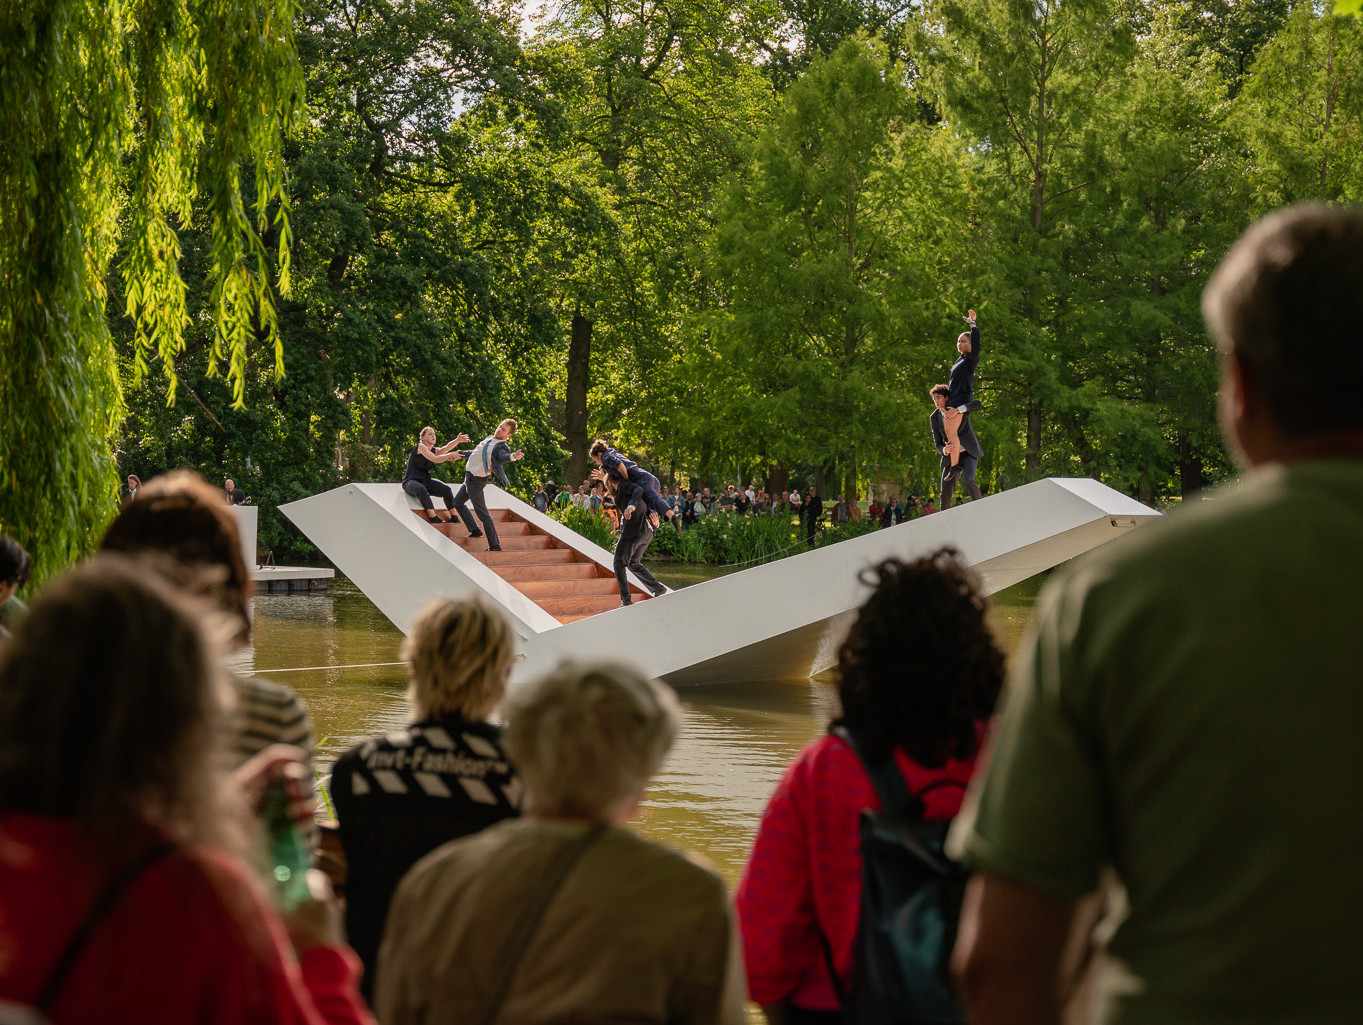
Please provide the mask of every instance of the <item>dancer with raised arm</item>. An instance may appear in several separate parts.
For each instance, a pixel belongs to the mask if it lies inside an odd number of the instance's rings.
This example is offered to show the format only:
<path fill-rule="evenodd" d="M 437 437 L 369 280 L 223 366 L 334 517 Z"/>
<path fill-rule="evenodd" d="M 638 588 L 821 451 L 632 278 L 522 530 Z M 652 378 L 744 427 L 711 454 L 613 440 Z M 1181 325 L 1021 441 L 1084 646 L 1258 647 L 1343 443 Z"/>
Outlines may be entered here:
<path fill-rule="evenodd" d="M 588 453 L 601 470 L 622 479 L 629 480 L 642 489 L 650 511 L 650 520 L 656 527 L 660 517 L 672 520 L 673 509 L 661 496 L 659 479 L 622 455 L 604 439 L 596 438 Z"/>
<path fill-rule="evenodd" d="M 453 440 L 438 448 L 435 444 L 437 436 L 433 427 L 425 426 L 420 433 L 418 444 L 409 455 L 403 483 L 404 492 L 420 501 L 429 522 L 436 525 L 444 523 L 436 514 L 431 496 L 433 494 L 443 499 L 452 522 L 454 492 L 447 484 L 431 476 L 431 471 L 435 465 L 460 459 L 463 455 L 452 450 L 459 444 L 466 443 L 471 439 L 462 433 Z"/>
<path fill-rule="evenodd" d="M 505 464 L 521 460 L 525 454 L 521 450 L 511 451 L 508 440 L 519 427 L 515 419 L 507 418 L 500 423 L 496 431 L 471 449 L 461 450 L 459 454 L 466 459 L 466 472 L 463 484 L 453 500 L 452 508 L 456 511 L 472 537 L 486 536 L 489 544 L 488 551 L 502 551 L 494 524 L 486 505 L 484 490 L 495 473 L 502 486 L 509 488 L 509 482 L 504 469 Z M 475 525 L 466 505 L 469 498 L 484 529 L 480 531 Z"/>
<path fill-rule="evenodd" d="M 963 332 L 957 337 L 956 345 L 959 355 L 951 367 L 949 379 L 949 390 L 943 415 L 944 428 L 947 437 L 950 472 L 954 478 L 960 475 L 959 464 L 961 449 L 958 433 L 974 402 L 973 387 L 973 376 L 980 357 L 980 335 L 976 322 L 975 310 L 969 309 L 965 318 L 970 326 L 969 332 Z"/>

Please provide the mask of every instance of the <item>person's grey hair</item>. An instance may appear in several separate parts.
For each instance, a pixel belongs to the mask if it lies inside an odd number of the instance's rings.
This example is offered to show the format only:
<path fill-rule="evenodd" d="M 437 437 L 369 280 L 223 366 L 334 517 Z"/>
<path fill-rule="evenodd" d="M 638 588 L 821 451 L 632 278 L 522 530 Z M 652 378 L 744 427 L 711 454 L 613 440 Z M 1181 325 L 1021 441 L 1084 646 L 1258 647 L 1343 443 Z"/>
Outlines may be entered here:
<path fill-rule="evenodd" d="M 506 616 L 479 599 L 437 599 L 426 606 L 418 615 L 401 647 L 401 657 L 410 664 L 411 684 L 410 694 L 418 720 L 455 715 L 471 722 L 486 717 L 501 702 L 514 658 L 514 635 Z"/>
<path fill-rule="evenodd" d="M 1203 294 L 1202 309 L 1209 329 L 1221 348 L 1238 354 L 1245 373 L 1260 394 L 1276 425 L 1300 435 L 1363 427 L 1363 251 L 1363 208 L 1313 203 L 1288 207 L 1259 220 L 1237 241 L 1211 277 Z M 1310 414 L 1302 416 L 1303 404 L 1310 402 Z"/>
<path fill-rule="evenodd" d="M 565 663 L 544 677 L 511 690 L 506 702 L 505 746 L 524 783 L 526 809 L 536 813 L 611 822 L 625 810 L 660 767 L 678 733 L 680 718 L 678 702 L 669 688 L 624 665 Z"/>

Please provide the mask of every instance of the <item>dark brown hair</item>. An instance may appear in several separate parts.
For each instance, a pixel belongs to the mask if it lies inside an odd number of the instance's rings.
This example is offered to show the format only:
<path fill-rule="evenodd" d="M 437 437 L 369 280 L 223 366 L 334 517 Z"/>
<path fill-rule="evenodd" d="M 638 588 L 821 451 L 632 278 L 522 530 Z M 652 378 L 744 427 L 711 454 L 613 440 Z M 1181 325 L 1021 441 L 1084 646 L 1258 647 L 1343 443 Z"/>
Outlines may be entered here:
<path fill-rule="evenodd" d="M 950 387 L 946 384 L 935 384 L 930 390 L 930 395 L 941 395 L 946 398 L 950 393 Z"/>
<path fill-rule="evenodd" d="M 225 703 L 230 700 L 215 646 L 206 641 L 199 614 L 144 561 L 114 555 L 101 555 L 51 582 L 38 596 L 0 657 L 0 810 L 75 818 L 91 840 L 112 849 L 133 841 L 129 826 L 161 826 L 184 839 L 217 841 L 225 848 L 239 850 L 243 819 L 235 790 L 222 778 Z"/>
<path fill-rule="evenodd" d="M 173 582 L 208 597 L 238 619 L 237 642 L 249 643 L 251 627 L 249 610 L 252 582 L 246 567 L 234 514 L 226 507 L 222 493 L 189 471 L 178 471 L 154 479 L 139 490 L 138 499 L 123 509 L 108 528 L 100 550 L 133 554 L 158 551 L 179 563 L 194 576 L 192 584 L 180 574 Z"/>
<path fill-rule="evenodd" d="M 1363 427 L 1363 248 L 1363 208 L 1304 203 L 1276 212 L 1257 222 L 1236 242 L 1208 282 L 1201 305 L 1209 328 L 1221 347 L 1237 352 L 1247 376 L 1258 389 L 1276 425 L 1297 435 Z M 1311 405 L 1310 417 L 1302 417 L 1303 402 Z"/>
<path fill-rule="evenodd" d="M 902 747 L 918 764 L 935 769 L 951 758 L 970 758 L 978 750 L 981 726 L 993 712 L 1004 677 L 1004 658 L 985 621 L 986 603 L 974 578 L 954 548 L 946 547 L 911 563 L 891 558 L 862 573 L 862 582 L 873 588 L 838 653 L 839 689 L 843 711 L 840 722 L 850 728 L 864 744 L 870 757 L 883 758 L 895 747 Z"/>

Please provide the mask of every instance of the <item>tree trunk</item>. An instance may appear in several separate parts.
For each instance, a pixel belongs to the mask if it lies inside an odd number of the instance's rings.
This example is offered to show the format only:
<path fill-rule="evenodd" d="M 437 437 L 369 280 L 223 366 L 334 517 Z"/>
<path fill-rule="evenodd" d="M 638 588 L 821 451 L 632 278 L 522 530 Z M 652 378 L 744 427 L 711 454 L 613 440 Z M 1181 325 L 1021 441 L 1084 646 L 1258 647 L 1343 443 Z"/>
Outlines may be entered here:
<path fill-rule="evenodd" d="M 587 435 L 587 397 L 589 378 L 590 354 L 593 322 L 582 315 L 580 310 L 573 314 L 567 365 L 567 384 L 565 402 L 565 444 L 569 454 L 564 466 L 564 481 L 574 488 L 586 479 L 590 464 L 588 449 L 590 441 Z"/>
<path fill-rule="evenodd" d="M 789 471 L 787 466 L 781 464 L 772 468 L 769 479 L 769 490 L 771 494 L 783 497 L 789 495 Z"/>
<path fill-rule="evenodd" d="M 1035 400 L 1030 400 L 1027 407 L 1027 437 L 1025 457 L 1025 465 L 1026 475 L 1029 480 L 1036 480 L 1039 471 L 1042 425 L 1041 409 Z"/>
<path fill-rule="evenodd" d="M 1193 449 L 1187 434 L 1180 432 L 1178 436 L 1179 462 L 1181 494 L 1184 499 L 1195 497 L 1204 485 L 1201 458 Z"/>

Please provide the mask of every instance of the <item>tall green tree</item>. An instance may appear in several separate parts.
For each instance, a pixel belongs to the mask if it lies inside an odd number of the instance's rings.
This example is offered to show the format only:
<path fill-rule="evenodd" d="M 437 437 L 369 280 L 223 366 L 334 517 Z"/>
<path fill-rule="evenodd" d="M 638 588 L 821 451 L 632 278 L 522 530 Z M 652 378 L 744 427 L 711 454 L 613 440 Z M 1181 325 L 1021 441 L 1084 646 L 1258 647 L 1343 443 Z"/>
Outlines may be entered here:
<path fill-rule="evenodd" d="M 156 352 L 167 366 L 182 346 L 187 319 L 177 229 L 201 196 L 209 226 L 211 368 L 225 360 L 236 403 L 242 402 L 248 349 L 259 336 L 278 345 L 268 247 L 274 244 L 281 291 L 288 286 L 289 228 L 283 190 L 282 138 L 299 101 L 301 82 L 293 44 L 293 0 L 157 0 L 101 6 L 78 0 L 39 0 L 6 5 L 0 19 L 0 290 L 0 407 L 0 528 L 30 547 L 40 581 L 89 548 L 113 510 L 117 490 L 111 444 L 122 415 L 122 397 L 105 309 L 106 275 L 121 236 L 127 243 L 121 271 L 135 334 L 134 370 L 142 373 L 147 355 Z M 248 162 L 254 188 L 243 187 Z"/>
<path fill-rule="evenodd" d="M 726 425 L 735 444 L 761 448 L 777 464 L 805 463 L 841 471 L 841 484 L 849 494 L 856 491 L 859 458 L 903 463 L 909 444 L 921 444 L 921 429 L 906 435 L 905 404 L 923 407 L 933 357 L 946 354 L 953 317 L 943 317 L 955 277 L 964 276 L 969 227 L 959 162 L 946 135 L 918 121 L 915 98 L 881 43 L 855 35 L 810 68 L 783 96 L 783 110 L 754 146 L 751 169 L 729 192 L 722 205 L 714 246 L 714 262 L 729 291 L 727 306 L 714 318 L 716 421 Z"/>
<path fill-rule="evenodd" d="M 1107 214 L 1096 201 L 1096 186 L 1106 172 L 1101 142 L 1115 131 L 1111 107 L 1102 101 L 1130 60 L 1132 35 L 1106 0 L 1009 0 L 941 0 L 917 41 L 918 59 L 952 129 L 981 152 L 979 186 L 983 243 L 991 257 L 978 282 L 979 304 L 1002 343 L 994 347 L 987 370 L 992 417 L 1007 416 L 1021 420 L 1026 475 L 1067 470 L 1073 443 L 1062 441 L 1054 448 L 1067 454 L 1058 464 L 1043 466 L 1043 444 L 1085 400 L 1075 370 L 1085 364 L 1087 332 L 1082 313 L 1089 288 L 1082 238 L 1103 227 Z"/>
<path fill-rule="evenodd" d="M 1259 210 L 1306 199 L 1363 199 L 1363 148 L 1358 144 L 1363 122 L 1363 22 L 1330 13 L 1309 0 L 1295 4 L 1281 31 L 1261 50 L 1236 105 L 1236 122 L 1248 141 L 1252 155 L 1251 174 Z"/>

